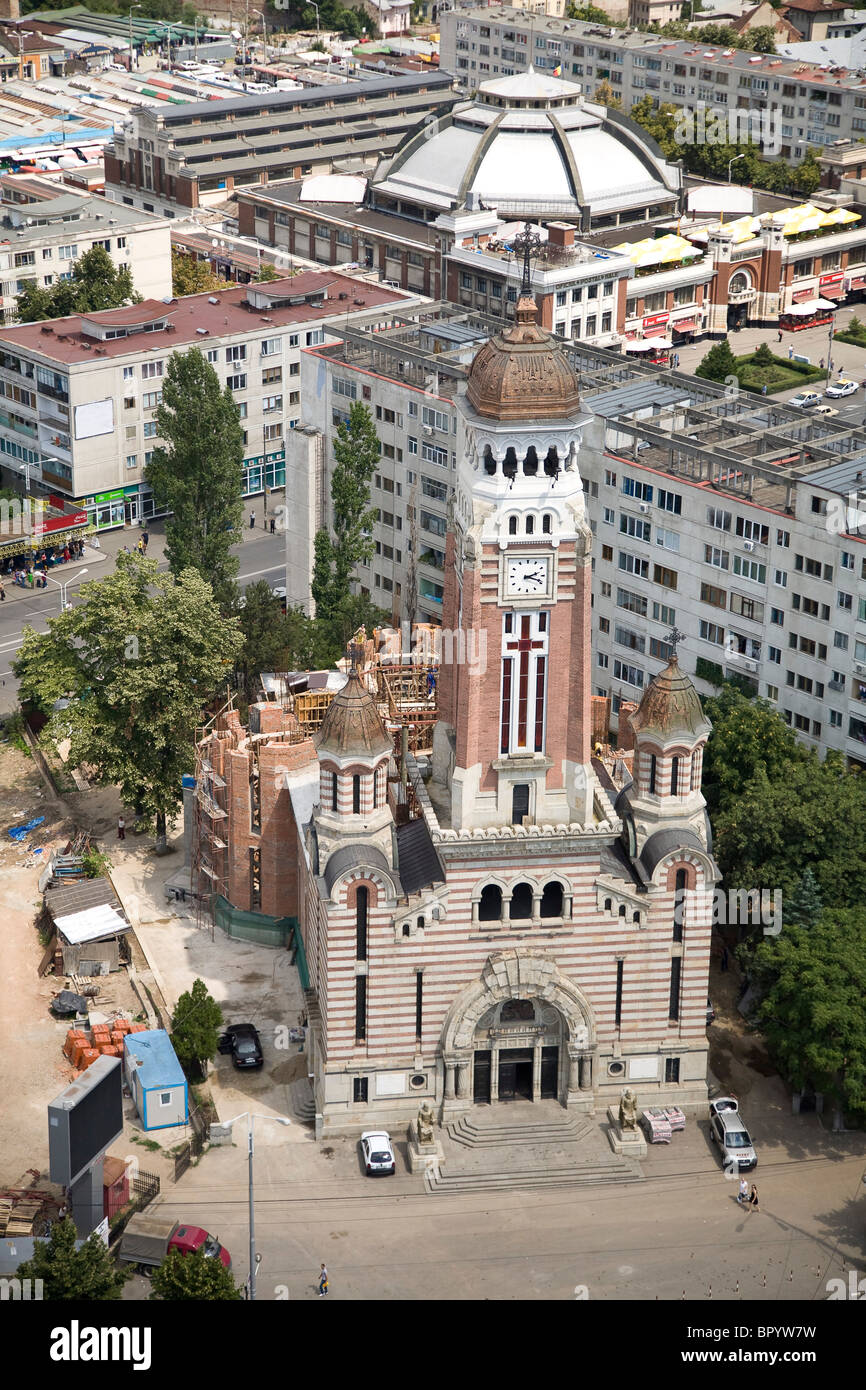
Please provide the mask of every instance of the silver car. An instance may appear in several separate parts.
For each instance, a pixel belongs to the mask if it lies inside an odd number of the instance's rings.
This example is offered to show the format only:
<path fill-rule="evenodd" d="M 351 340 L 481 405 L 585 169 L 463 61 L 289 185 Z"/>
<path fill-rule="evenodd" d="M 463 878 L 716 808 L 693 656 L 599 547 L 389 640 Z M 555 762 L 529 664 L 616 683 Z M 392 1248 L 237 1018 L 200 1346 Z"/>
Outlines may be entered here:
<path fill-rule="evenodd" d="M 723 1166 L 740 1172 L 752 1170 L 757 1166 L 757 1159 L 751 1138 L 739 1112 L 737 1099 L 731 1097 L 718 1097 L 710 1102 L 710 1136 L 719 1147 Z"/>

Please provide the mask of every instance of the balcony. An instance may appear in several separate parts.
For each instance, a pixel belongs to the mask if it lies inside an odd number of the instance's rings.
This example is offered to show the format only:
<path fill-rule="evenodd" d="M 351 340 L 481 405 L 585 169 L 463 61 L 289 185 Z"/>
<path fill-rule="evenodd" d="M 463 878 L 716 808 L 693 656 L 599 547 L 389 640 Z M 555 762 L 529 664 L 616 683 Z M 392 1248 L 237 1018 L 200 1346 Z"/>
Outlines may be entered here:
<path fill-rule="evenodd" d="M 752 287 L 740 290 L 728 290 L 728 300 L 730 304 L 743 304 L 753 302 L 757 297 L 757 290 Z"/>

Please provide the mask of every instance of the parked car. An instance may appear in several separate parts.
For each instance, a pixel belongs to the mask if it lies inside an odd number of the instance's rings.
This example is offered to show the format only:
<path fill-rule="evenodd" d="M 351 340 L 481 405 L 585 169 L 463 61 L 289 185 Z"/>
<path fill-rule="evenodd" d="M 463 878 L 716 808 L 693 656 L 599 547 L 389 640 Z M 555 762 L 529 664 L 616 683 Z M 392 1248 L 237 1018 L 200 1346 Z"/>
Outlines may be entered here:
<path fill-rule="evenodd" d="M 855 394 L 859 389 L 858 385 L 854 380 L 841 378 L 830 384 L 825 390 L 824 395 L 829 398 L 833 398 L 846 397 Z"/>
<path fill-rule="evenodd" d="M 823 404 L 815 409 L 815 414 L 824 418 L 834 417 L 839 415 L 838 409 Z"/>
<path fill-rule="evenodd" d="M 724 1095 L 710 1101 L 710 1134 L 713 1141 L 718 1145 L 723 1166 L 733 1166 L 736 1171 L 747 1171 L 757 1167 L 757 1158 L 750 1135 L 739 1112 L 737 1099 Z"/>
<path fill-rule="evenodd" d="M 390 1137 L 385 1131 L 362 1133 L 361 1140 L 361 1149 L 367 1175 L 395 1175 L 395 1159 Z"/>
<path fill-rule="evenodd" d="M 260 1068 L 263 1064 L 263 1055 L 260 1039 L 256 1029 L 251 1023 L 230 1025 L 219 1040 L 218 1049 L 220 1055 L 231 1055 L 235 1068 L 242 1069 Z"/>
<path fill-rule="evenodd" d="M 124 1230 L 118 1254 L 120 1264 L 131 1264 L 148 1269 L 158 1267 L 170 1249 L 178 1249 L 185 1254 L 201 1250 L 206 1258 L 218 1258 L 226 1269 L 230 1270 L 232 1264 L 230 1254 L 215 1238 L 202 1228 L 157 1215 L 136 1214 L 131 1217 Z"/>
<path fill-rule="evenodd" d="M 822 398 L 820 393 L 809 391 L 804 391 L 799 393 L 788 402 L 790 406 L 804 409 L 813 408 L 819 405 Z"/>

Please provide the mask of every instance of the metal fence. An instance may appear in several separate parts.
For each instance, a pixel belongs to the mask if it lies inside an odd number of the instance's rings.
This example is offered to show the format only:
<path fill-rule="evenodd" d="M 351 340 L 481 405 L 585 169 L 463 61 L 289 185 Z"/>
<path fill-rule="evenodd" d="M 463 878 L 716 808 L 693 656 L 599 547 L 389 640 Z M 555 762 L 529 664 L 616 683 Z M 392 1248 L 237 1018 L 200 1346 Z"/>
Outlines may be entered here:
<path fill-rule="evenodd" d="M 189 1123 L 192 1129 L 192 1136 L 184 1142 L 175 1155 L 174 1181 L 177 1182 L 190 1165 L 194 1159 L 199 1157 L 204 1150 L 208 1139 L 209 1127 L 208 1117 L 202 1107 L 197 1107 L 189 1112 Z"/>

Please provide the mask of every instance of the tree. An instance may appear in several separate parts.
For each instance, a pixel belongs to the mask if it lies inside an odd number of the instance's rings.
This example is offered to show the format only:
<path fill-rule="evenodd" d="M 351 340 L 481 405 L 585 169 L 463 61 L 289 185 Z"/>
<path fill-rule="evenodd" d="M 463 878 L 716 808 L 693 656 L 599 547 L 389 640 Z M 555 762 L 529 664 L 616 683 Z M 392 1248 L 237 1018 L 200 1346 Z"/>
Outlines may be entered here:
<path fill-rule="evenodd" d="M 807 751 L 797 740 L 793 732 L 768 701 L 750 699 L 734 686 L 726 683 L 719 694 L 703 701 L 704 712 L 714 727 L 705 751 L 703 770 L 703 790 L 711 815 L 720 808 L 725 809 L 738 798 L 744 787 L 761 773 L 771 782 L 785 779 L 789 766 L 808 757 Z"/>
<path fill-rule="evenodd" d="M 625 21 L 612 19 L 605 10 L 597 6 L 588 3 L 583 5 L 572 4 L 568 6 L 567 11 L 568 18 L 581 20 L 585 22 L 598 23 L 610 27 L 621 27 Z"/>
<path fill-rule="evenodd" d="M 274 266 L 270 262 L 262 261 L 254 280 L 257 282 L 271 282 L 282 278 Z"/>
<path fill-rule="evenodd" d="M 754 364 L 758 366 L 773 366 L 775 360 L 771 349 L 765 341 L 757 349 L 754 354 L 753 359 Z"/>
<path fill-rule="evenodd" d="M 75 1224 L 70 1216 L 53 1224 L 47 1240 L 36 1240 L 32 1257 L 17 1267 L 16 1275 L 19 1279 L 42 1280 L 44 1301 L 118 1301 L 132 1270 L 118 1270 L 104 1241 L 93 1233 L 77 1250 L 75 1246 L 78 1238 Z"/>
<path fill-rule="evenodd" d="M 622 99 L 620 94 L 616 93 L 608 80 L 604 78 L 597 86 L 592 98 L 593 102 L 606 108 L 621 109 L 622 105 Z"/>
<path fill-rule="evenodd" d="M 170 1249 L 161 1265 L 152 1273 L 150 1298 L 159 1301 L 238 1301 L 242 1296 L 231 1274 L 216 1257 L 208 1257 L 200 1250 L 188 1253 L 175 1249 Z"/>
<path fill-rule="evenodd" d="M 731 349 L 726 335 L 721 341 L 710 348 L 695 371 L 695 375 L 713 381 L 724 383 L 726 379 L 737 375 L 737 363 Z"/>
<path fill-rule="evenodd" d="M 218 376 L 196 347 L 185 353 L 172 353 L 163 379 L 162 400 L 156 414 L 158 433 L 167 442 L 155 448 L 145 473 L 158 509 L 167 509 L 171 514 L 166 523 L 166 555 L 174 575 L 191 566 L 212 586 L 217 602 L 228 610 L 233 600 L 239 561 L 231 552 L 234 529 L 239 528 L 243 511 L 242 486 L 243 440 L 238 407 L 228 387 L 221 391 Z"/>
<path fill-rule="evenodd" d="M 783 905 L 783 923 L 809 928 L 814 926 L 820 918 L 822 910 L 822 898 L 811 867 L 807 867 L 791 900 Z"/>
<path fill-rule="evenodd" d="M 349 585 L 355 565 L 373 556 L 372 528 L 376 518 L 376 509 L 370 505 L 370 483 L 380 461 L 380 446 L 370 412 L 363 404 L 356 402 L 352 405 L 348 422 L 340 422 L 334 442 L 335 465 L 330 485 L 333 516 L 333 539 L 324 530 L 317 533 L 314 543 L 315 552 L 312 590 L 318 616 L 328 620 L 335 617 L 349 596 Z"/>
<path fill-rule="evenodd" d="M 747 33 L 751 41 L 750 45 L 752 52 L 764 54 L 776 54 L 775 42 L 776 36 L 772 26 L 756 26 Z"/>
<path fill-rule="evenodd" d="M 128 303 L 141 301 L 141 296 L 135 292 L 129 268 L 118 269 L 105 249 L 100 246 L 94 246 L 73 264 L 71 280 L 62 280 L 48 289 L 41 289 L 34 283 L 28 283 L 17 298 L 17 313 L 21 322 L 31 322 L 116 308 Z"/>
<path fill-rule="evenodd" d="M 281 671 L 289 644 L 288 617 L 283 615 L 280 599 L 274 596 L 267 581 L 261 580 L 245 589 L 243 606 L 237 611 L 244 642 L 238 665 L 241 687 L 248 701 L 255 698 L 257 677 L 263 671 Z"/>
<path fill-rule="evenodd" d="M 792 186 L 803 194 L 808 195 L 814 192 L 819 186 L 821 178 L 821 168 L 814 149 L 809 149 L 800 164 L 794 169 L 792 177 Z"/>
<path fill-rule="evenodd" d="M 174 1012 L 171 1037 L 172 1045 L 179 1060 L 187 1071 L 204 1069 L 203 1065 L 216 1054 L 223 1017 L 219 1004 L 210 996 L 203 981 L 198 977 L 194 982 L 191 990 L 183 993 L 179 998 Z"/>
<path fill-rule="evenodd" d="M 28 626 L 15 668 L 22 698 L 48 709 L 63 696 L 71 697 L 68 707 L 52 714 L 46 727 L 49 738 L 70 738 L 70 766 L 88 762 L 100 784 L 119 785 L 125 804 L 134 806 L 141 817 L 155 819 L 159 849 L 164 848 L 167 818 L 175 813 L 181 802 L 181 778 L 194 766 L 193 734 L 203 708 L 219 688 L 243 643 L 236 620 L 224 620 L 205 581 L 191 568 L 176 576 L 159 571 L 156 560 L 121 552 L 114 575 L 81 586 L 82 602 L 48 621 L 48 633 L 38 633 Z"/>
<path fill-rule="evenodd" d="M 173 247 L 171 252 L 172 270 L 172 293 L 178 297 L 217 290 L 226 288 L 226 282 L 210 270 L 207 262 L 198 260 L 192 255 L 182 254 Z"/>
<path fill-rule="evenodd" d="M 762 939 L 755 952 L 755 966 L 767 989 L 759 1009 L 759 1018 L 772 1056 L 787 1079 L 797 1089 L 809 1088 L 831 1096 L 840 1110 L 846 1110 L 862 1121 L 866 1118 L 866 911 L 860 906 L 846 911 L 826 911 L 809 927 L 784 925 L 780 936 Z"/>

